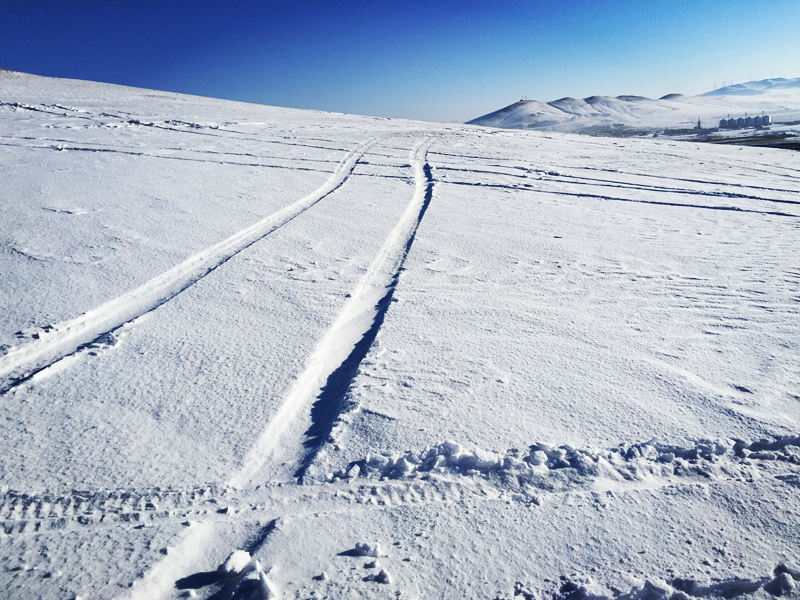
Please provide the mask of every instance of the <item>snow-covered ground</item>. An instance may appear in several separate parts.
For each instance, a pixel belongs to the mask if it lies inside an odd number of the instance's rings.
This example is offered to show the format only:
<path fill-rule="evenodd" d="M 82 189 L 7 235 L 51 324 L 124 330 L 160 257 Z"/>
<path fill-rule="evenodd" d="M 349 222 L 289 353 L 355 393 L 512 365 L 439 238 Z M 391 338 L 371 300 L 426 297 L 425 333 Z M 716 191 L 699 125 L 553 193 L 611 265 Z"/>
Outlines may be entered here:
<path fill-rule="evenodd" d="M 412 122 L 278 108 L 0 72 L 0 411 L 0 595 L 11 598 L 450 598 L 667 599 L 800 597 L 800 153 L 639 138 L 629 140 Z"/>
<path fill-rule="evenodd" d="M 729 86 L 698 96 L 687 96 L 680 94 L 669 94 L 659 99 L 652 99 L 640 96 L 592 96 L 584 99 L 564 98 L 550 102 L 522 100 L 499 110 L 474 119 L 470 124 L 516 129 L 530 129 L 582 133 L 630 133 L 640 130 L 644 132 L 669 128 L 693 128 L 700 119 L 703 127 L 716 127 L 722 119 L 743 117 L 748 114 L 753 117 L 765 113 L 770 116 L 773 122 L 800 121 L 800 78 L 790 79 L 778 78 Z"/>

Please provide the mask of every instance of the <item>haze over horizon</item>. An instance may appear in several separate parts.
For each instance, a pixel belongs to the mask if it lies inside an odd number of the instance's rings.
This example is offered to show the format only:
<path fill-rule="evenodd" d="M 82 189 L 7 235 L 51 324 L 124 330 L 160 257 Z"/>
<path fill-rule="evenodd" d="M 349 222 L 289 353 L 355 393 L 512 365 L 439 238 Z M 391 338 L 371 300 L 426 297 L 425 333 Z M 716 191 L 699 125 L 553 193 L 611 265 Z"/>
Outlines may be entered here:
<path fill-rule="evenodd" d="M 8 1 L 0 19 L 0 67 L 39 75 L 89 80 L 272 105 L 379 116 L 440 121 L 466 121 L 522 98 L 549 100 L 570 96 L 635 94 L 657 98 L 669 93 L 700 94 L 727 83 L 800 75 L 800 51 L 789 43 L 800 25 L 800 4 L 792 1 L 751 2 L 713 0 L 705 3 L 616 1 L 597 4 L 576 0 L 557 2 L 440 2 L 430 5 L 411 0 L 391 3 L 253 2 L 237 0 L 223 4 L 206 0 L 115 4 L 79 0 L 68 5 L 46 0 L 32 10 L 26 1 Z"/>

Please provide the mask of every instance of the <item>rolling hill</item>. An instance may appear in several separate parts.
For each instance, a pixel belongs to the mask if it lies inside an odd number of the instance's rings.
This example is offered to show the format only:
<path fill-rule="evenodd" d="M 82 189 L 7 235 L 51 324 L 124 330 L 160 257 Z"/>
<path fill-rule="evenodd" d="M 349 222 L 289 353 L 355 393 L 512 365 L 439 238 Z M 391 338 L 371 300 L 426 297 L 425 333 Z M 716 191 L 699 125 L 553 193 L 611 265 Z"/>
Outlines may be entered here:
<path fill-rule="evenodd" d="M 668 94 L 658 99 L 627 95 L 614 97 L 606 96 L 592 96 L 584 99 L 564 98 L 550 102 L 522 100 L 499 110 L 471 120 L 468 124 L 515 129 L 530 129 L 582 133 L 599 133 L 629 129 L 650 130 L 666 128 L 692 128 L 699 119 L 707 126 L 716 126 L 722 118 L 768 113 L 774 120 L 800 120 L 800 78 L 794 79 L 772 79 L 725 87 L 699 96 L 685 96 L 681 94 Z"/>

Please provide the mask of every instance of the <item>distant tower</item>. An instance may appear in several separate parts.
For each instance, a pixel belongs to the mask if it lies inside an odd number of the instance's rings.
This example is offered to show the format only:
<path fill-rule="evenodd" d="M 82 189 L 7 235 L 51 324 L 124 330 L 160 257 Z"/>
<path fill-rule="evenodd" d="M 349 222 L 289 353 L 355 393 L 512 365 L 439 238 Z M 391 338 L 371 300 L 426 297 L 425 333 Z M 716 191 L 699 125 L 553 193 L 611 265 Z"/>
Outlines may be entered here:
<path fill-rule="evenodd" d="M 762 123 L 762 118 L 761 116 L 757 116 L 753 118 L 753 124 L 757 126 L 760 126 Z"/>
<path fill-rule="evenodd" d="M 719 123 L 719 128 L 722 129 L 727 128 L 728 126 L 728 120 L 724 119 L 721 119 Z"/>
<path fill-rule="evenodd" d="M 741 128 L 745 126 L 745 119 L 741 117 L 737 119 L 736 120 L 736 126 Z"/>
<path fill-rule="evenodd" d="M 762 125 L 768 125 L 772 124 L 771 117 L 767 115 L 763 115 L 765 116 L 762 116 Z"/>

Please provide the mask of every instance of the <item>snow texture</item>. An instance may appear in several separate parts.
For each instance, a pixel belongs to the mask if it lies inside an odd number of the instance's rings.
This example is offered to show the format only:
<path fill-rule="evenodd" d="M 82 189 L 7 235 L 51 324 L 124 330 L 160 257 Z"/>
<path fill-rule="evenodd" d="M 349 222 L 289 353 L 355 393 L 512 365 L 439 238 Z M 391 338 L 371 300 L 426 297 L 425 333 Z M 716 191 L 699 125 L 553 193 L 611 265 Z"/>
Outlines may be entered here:
<path fill-rule="evenodd" d="M 423 123 L 286 109 L 0 71 L 0 415 L 0 591 L 13 598 L 474 598 L 558 600 L 657 600 L 798 598 L 800 593 L 800 237 L 800 153 L 784 150 Z M 702 97 L 564 99 L 517 113 L 580 128 L 596 119 L 637 123 L 669 113 L 677 120 L 767 102 L 791 112 L 798 88 L 788 80 L 772 80 Z"/>

